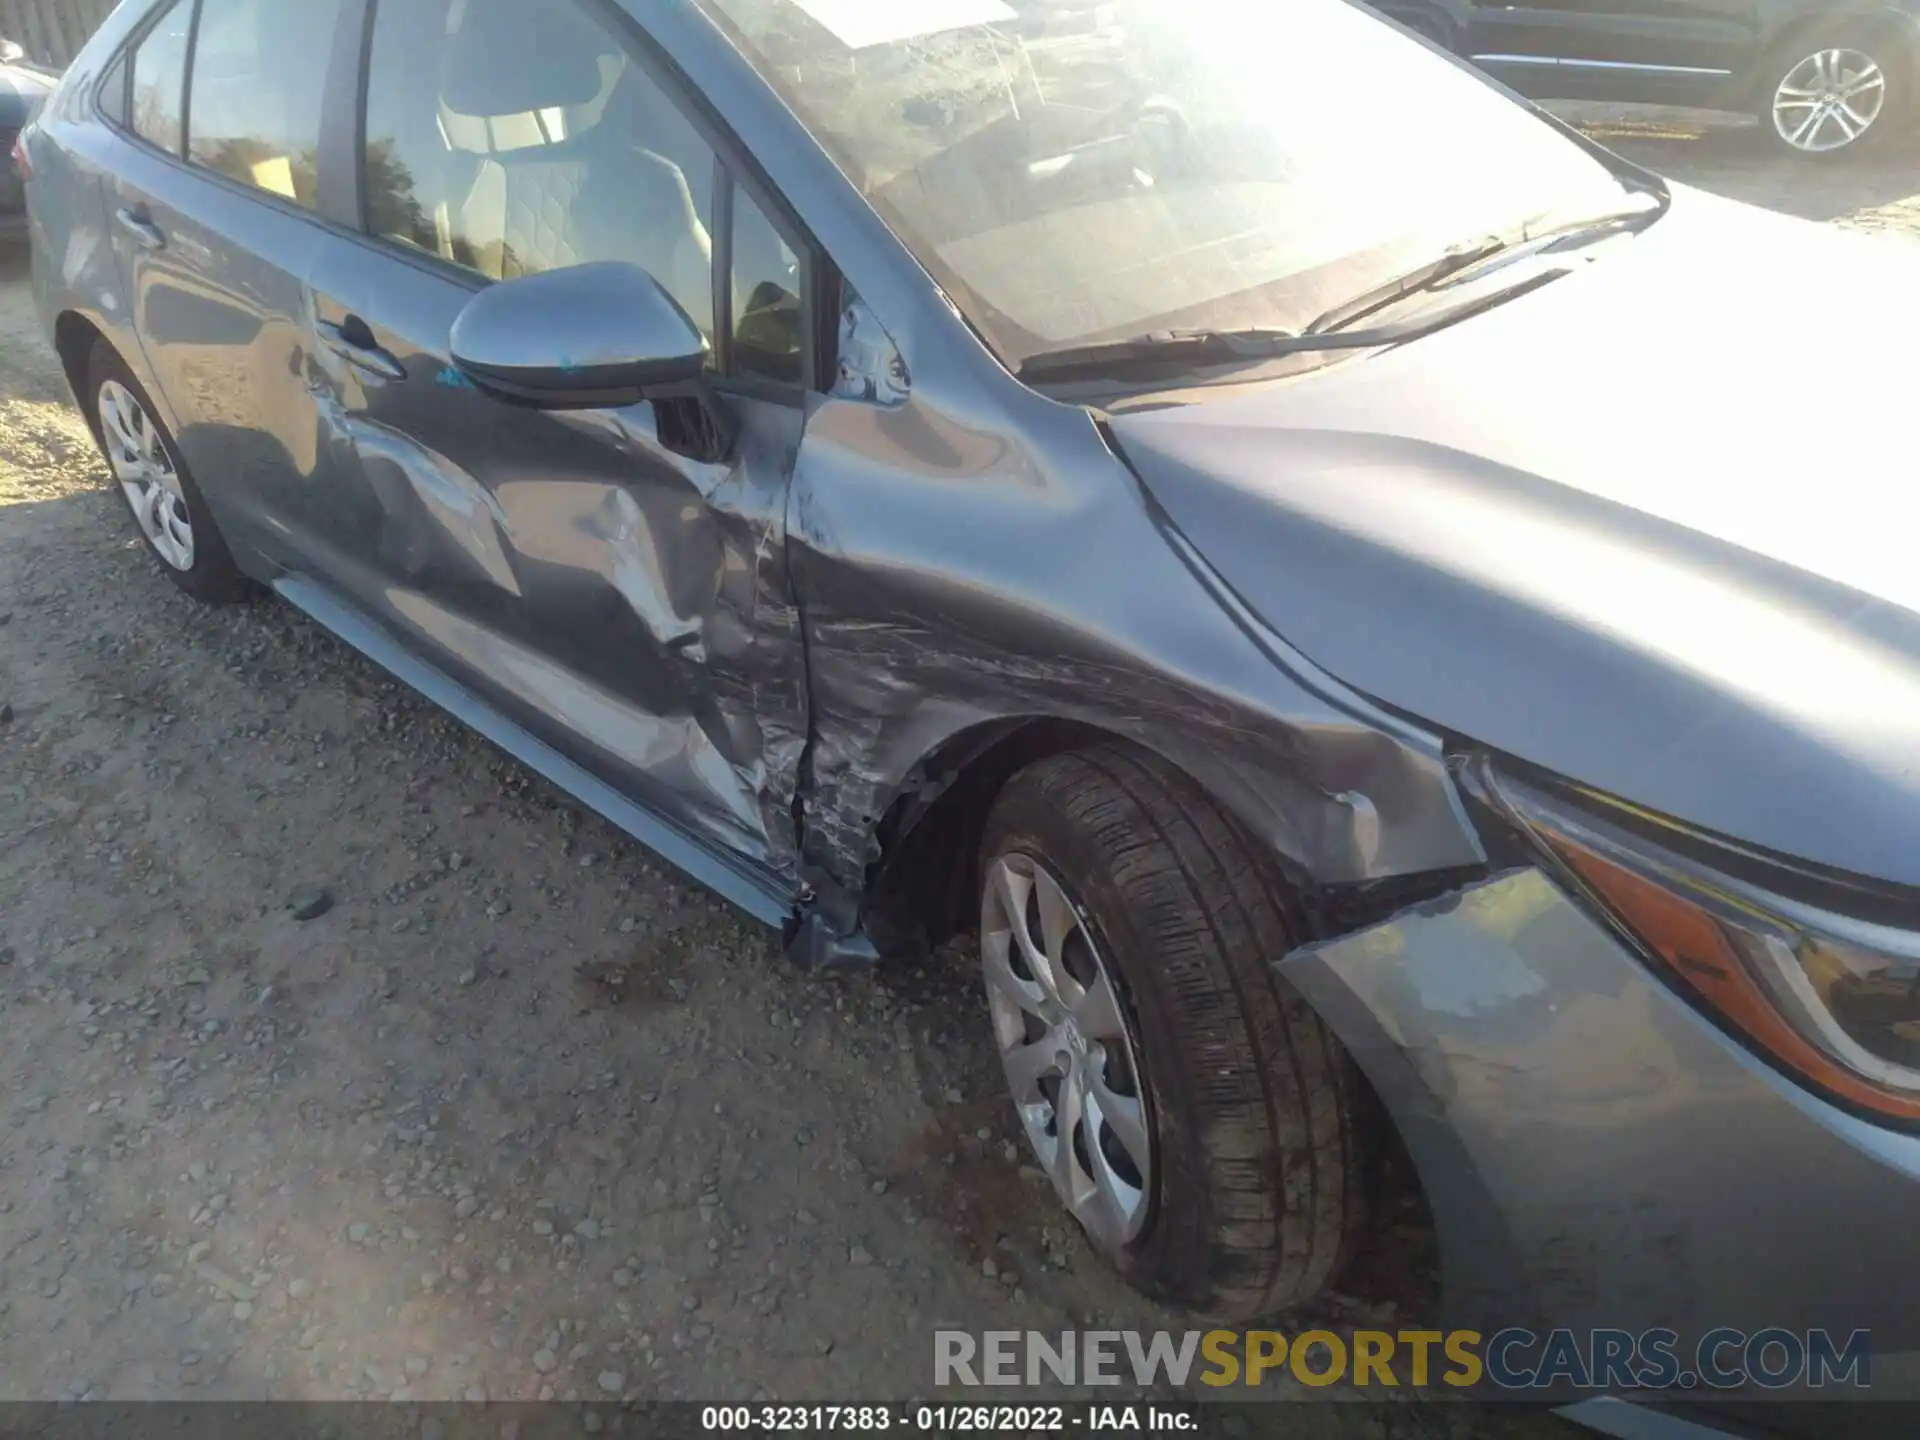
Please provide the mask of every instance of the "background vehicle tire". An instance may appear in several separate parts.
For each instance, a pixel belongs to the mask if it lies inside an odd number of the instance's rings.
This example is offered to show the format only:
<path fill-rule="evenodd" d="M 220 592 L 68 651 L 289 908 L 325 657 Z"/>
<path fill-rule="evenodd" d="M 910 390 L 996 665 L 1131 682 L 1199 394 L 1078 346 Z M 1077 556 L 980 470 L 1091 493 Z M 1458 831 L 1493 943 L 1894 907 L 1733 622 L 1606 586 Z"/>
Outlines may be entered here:
<path fill-rule="evenodd" d="M 97 437 L 119 489 L 148 548 L 166 574 L 182 591 L 206 603 L 223 604 L 247 600 L 257 593 L 255 585 L 238 570 L 198 488 L 143 388 L 119 355 L 103 341 L 95 346 L 89 362 L 87 401 Z"/>
<path fill-rule="evenodd" d="M 1827 161 L 1864 154 L 1909 126 L 1911 118 L 1911 74 L 1903 55 L 1885 30 L 1858 23 L 1818 24 L 1777 45 L 1761 69 L 1755 104 L 1762 131 L 1776 148 L 1798 158 Z"/>
<path fill-rule="evenodd" d="M 1127 1279 L 1148 1293 L 1220 1318 L 1249 1319 L 1313 1298 L 1335 1276 L 1366 1219 L 1361 1084 L 1350 1060 L 1301 997 L 1273 975 L 1269 963 L 1296 943 L 1286 892 L 1268 859 L 1196 784 L 1159 760 L 1118 745 L 1062 754 L 1036 763 L 1010 780 L 993 807 L 983 840 L 981 951 L 995 1033 L 1027 1138 L 1062 1199 L 1097 1247 Z"/>

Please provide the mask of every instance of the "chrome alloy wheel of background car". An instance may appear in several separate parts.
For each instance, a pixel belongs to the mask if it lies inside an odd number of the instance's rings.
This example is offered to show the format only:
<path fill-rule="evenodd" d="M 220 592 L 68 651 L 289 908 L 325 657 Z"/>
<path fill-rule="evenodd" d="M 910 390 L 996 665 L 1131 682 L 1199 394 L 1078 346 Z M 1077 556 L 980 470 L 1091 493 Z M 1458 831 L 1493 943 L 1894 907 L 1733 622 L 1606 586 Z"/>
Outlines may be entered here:
<path fill-rule="evenodd" d="M 1139 1234 L 1148 1216 L 1153 1174 L 1153 1144 L 1137 1047 L 1109 970 L 1078 908 L 1055 877 L 1031 857 L 1010 853 L 993 861 L 983 896 L 982 959 L 992 1020 L 1005 1071 L 1027 1139 L 1061 1199 L 1099 1249 L 1119 1251 Z"/>
<path fill-rule="evenodd" d="M 1811 154 L 1826 153 L 1854 143 L 1879 120 L 1887 99 L 1887 80 L 1880 66 L 1870 57 L 1856 49 L 1824 48 L 1795 65 L 1780 82 L 1772 102 L 1772 120 L 1781 139 L 1792 148 Z"/>
<path fill-rule="evenodd" d="M 187 499 L 158 430 L 137 398 L 119 382 L 108 380 L 100 387 L 99 414 L 110 464 L 142 530 L 163 561 L 182 573 L 193 568 L 196 550 Z"/>

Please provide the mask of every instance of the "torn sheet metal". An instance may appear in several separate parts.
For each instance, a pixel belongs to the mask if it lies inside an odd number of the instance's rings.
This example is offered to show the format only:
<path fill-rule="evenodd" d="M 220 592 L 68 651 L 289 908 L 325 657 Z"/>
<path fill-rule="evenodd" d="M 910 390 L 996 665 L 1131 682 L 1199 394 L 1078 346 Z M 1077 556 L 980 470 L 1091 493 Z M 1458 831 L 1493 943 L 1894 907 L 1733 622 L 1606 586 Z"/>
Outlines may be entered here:
<path fill-rule="evenodd" d="M 848 285 L 839 325 L 836 369 L 831 390 L 836 398 L 893 407 L 907 402 L 912 388 L 910 373 L 897 345 L 864 301 Z"/>
<path fill-rule="evenodd" d="M 398 571 L 416 575 L 436 560 L 443 564 L 459 555 L 470 563 L 471 573 L 460 577 L 470 583 L 490 584 L 518 599 L 523 593 L 509 557 L 505 514 L 497 499 L 464 468 L 430 454 L 407 437 L 377 422 L 356 417 L 322 399 L 319 408 L 322 428 L 350 447 L 384 518 L 379 535 Z M 411 522 L 423 512 L 433 522 L 430 527 Z"/>
<path fill-rule="evenodd" d="M 858 896 L 871 878 L 882 819 L 976 734 L 1037 717 L 1080 722 L 1159 752 L 1193 775 L 1300 869 L 1331 884 L 1478 864 L 1485 859 L 1447 774 L 1439 743 L 1322 677 L 1233 602 L 1162 519 L 1086 413 L 1037 400 L 1021 424 L 991 413 L 977 417 L 918 378 L 889 405 L 829 398 L 811 414 L 795 480 L 789 549 L 808 631 L 814 738 L 804 785 L 807 862 L 833 885 Z"/>
<path fill-rule="evenodd" d="M 503 405 L 467 385 L 448 384 L 450 331 L 472 291 L 409 271 L 406 286 L 393 286 L 390 260 L 345 247 L 326 255 L 314 280 L 316 319 L 357 312 L 381 317 L 375 335 L 402 378 L 376 378 L 322 351 L 312 381 L 324 457 L 304 523 L 285 538 L 289 567 L 328 577 L 351 605 L 407 638 L 426 658 L 523 726 L 556 737 L 581 763 L 705 844 L 767 872 L 791 898 L 801 890 L 794 798 L 807 736 L 805 648 L 787 576 L 786 491 L 804 417 L 791 405 L 733 403 L 738 439 L 724 464 L 688 459 L 661 442 L 656 407 L 548 412 Z"/>
<path fill-rule="evenodd" d="M 1688 1337 L 1714 1327 L 1872 1329 L 1876 1356 L 1920 1343 L 1920 1315 L 1887 1277 L 1916 1263 L 1910 1196 L 1920 1169 L 1920 1138 L 1862 1122 L 1809 1096 L 1711 1026 L 1541 872 L 1526 868 L 1474 885 L 1349 937 L 1303 948 L 1278 963 L 1279 974 L 1302 992 L 1366 1071 L 1417 1165 L 1442 1246 L 1446 1323 L 1492 1332 L 1505 1326 L 1671 1328 Z M 1765 1204 L 1750 1202 L 1764 1178 Z"/>

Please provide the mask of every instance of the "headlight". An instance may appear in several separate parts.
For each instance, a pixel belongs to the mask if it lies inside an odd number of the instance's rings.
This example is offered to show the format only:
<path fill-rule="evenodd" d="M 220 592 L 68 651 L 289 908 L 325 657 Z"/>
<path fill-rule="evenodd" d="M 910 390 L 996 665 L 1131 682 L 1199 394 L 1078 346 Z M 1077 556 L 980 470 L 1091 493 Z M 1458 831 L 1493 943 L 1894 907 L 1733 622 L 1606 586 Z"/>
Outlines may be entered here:
<path fill-rule="evenodd" d="M 1866 883 L 1802 868 L 1694 832 L 1623 803 L 1576 787 L 1548 790 L 1475 761 L 1466 775 L 1471 788 L 1557 861 L 1562 872 L 1706 1008 L 1780 1067 L 1844 1103 L 1903 1120 L 1920 1121 L 1920 900 Z"/>

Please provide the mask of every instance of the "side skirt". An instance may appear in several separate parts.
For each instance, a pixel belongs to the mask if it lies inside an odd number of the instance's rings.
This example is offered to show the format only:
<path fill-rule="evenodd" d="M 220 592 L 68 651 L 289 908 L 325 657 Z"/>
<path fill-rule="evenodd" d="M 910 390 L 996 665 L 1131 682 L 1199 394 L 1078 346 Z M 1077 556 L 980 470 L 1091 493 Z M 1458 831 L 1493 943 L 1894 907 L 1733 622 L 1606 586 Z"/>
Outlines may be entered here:
<path fill-rule="evenodd" d="M 816 946 L 822 943 L 797 902 L 773 877 L 735 857 L 723 855 L 649 808 L 623 795 L 439 670 L 410 652 L 376 623 L 314 581 L 298 574 L 282 574 L 271 582 L 275 592 L 316 623 L 680 870 L 762 923 L 782 930 L 789 938 L 809 931 Z"/>

